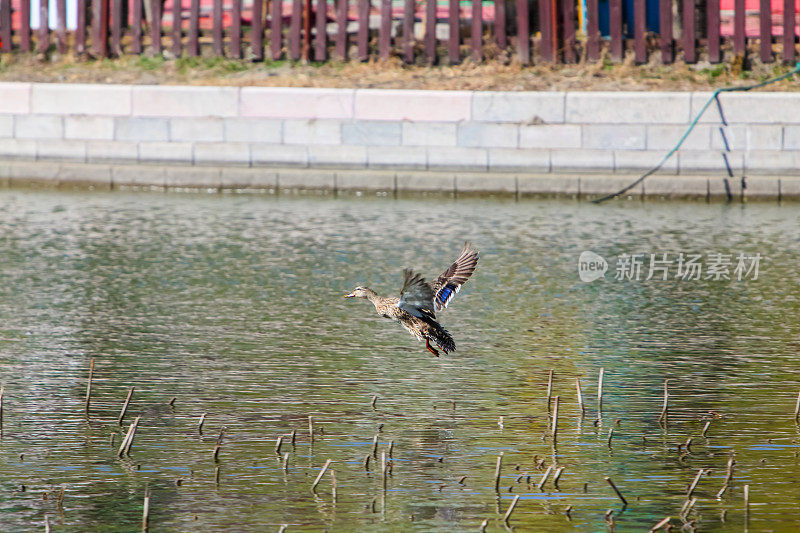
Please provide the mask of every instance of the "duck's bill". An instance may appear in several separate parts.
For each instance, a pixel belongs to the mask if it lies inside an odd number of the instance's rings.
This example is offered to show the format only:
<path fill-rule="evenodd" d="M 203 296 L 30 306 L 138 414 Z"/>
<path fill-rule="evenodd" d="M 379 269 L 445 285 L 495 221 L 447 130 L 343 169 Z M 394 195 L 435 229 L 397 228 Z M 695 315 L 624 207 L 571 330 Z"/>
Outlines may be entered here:
<path fill-rule="evenodd" d="M 352 292 L 349 294 L 344 295 L 345 298 L 351 298 L 355 297 L 355 296 L 354 292 Z"/>

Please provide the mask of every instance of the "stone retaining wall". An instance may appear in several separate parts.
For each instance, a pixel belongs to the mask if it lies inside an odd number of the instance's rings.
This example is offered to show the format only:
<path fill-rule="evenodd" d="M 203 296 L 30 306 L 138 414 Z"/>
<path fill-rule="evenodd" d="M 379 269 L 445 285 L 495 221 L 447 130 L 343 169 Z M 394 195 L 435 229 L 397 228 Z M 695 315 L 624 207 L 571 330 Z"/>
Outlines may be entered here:
<path fill-rule="evenodd" d="M 374 184 L 359 178 L 364 188 L 383 189 L 390 174 L 394 189 L 441 189 L 443 181 L 475 182 L 478 189 L 507 190 L 512 179 L 518 192 L 520 181 L 530 184 L 532 192 L 562 192 L 576 188 L 568 180 L 585 175 L 587 183 L 617 184 L 653 166 L 675 144 L 711 93 L 654 93 L 405 91 L 396 90 L 0 83 L 0 178 L 19 180 L 32 163 L 42 164 L 36 178 L 77 173 L 76 164 L 113 184 L 132 174 L 141 182 L 163 185 L 168 174 L 181 175 L 184 186 L 207 186 L 226 186 L 223 177 L 237 169 L 249 169 L 248 184 L 268 187 L 279 168 L 297 186 L 339 187 L 335 177 L 353 171 L 376 170 Z M 793 195 L 800 170 L 800 93 L 760 93 L 730 93 L 719 97 L 726 120 L 727 150 L 720 129 L 719 108 L 712 106 L 678 152 L 659 173 L 665 186 L 649 190 L 674 190 L 692 180 L 663 180 L 680 175 L 725 176 L 724 154 L 737 179 L 744 173 L 764 195 Z M 285 169 L 310 169 L 306 172 L 287 173 Z M 153 163 L 167 170 L 154 171 Z"/>

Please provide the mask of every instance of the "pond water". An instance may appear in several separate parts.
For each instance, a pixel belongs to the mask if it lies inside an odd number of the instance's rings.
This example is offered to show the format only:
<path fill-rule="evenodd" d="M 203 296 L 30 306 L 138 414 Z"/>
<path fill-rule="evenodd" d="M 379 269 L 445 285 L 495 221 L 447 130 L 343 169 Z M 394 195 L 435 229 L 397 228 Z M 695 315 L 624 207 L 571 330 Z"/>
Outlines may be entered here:
<path fill-rule="evenodd" d="M 488 531 L 504 530 L 503 516 L 515 496 L 520 497 L 508 525 L 518 531 L 645 531 L 667 516 L 679 527 L 689 484 L 704 469 L 684 518 L 700 531 L 797 531 L 800 526 L 800 430 L 793 417 L 800 384 L 800 229 L 797 205 L 620 202 L 599 206 L 574 201 L 473 199 L 60 192 L 0 190 L 0 380 L 4 386 L 0 454 L 0 530 L 43 530 L 46 518 L 54 531 L 139 531 L 148 487 L 150 531 L 274 531 L 288 523 L 287 531 L 475 531 L 488 519 Z M 478 270 L 440 319 L 457 341 L 458 351 L 436 359 L 394 322 L 379 318 L 367 301 L 341 298 L 359 283 L 396 295 L 406 266 L 435 277 L 448 265 L 468 238 L 482 251 Z M 604 279 L 580 281 L 577 264 L 582 251 L 592 251 L 608 260 Z M 701 255 L 702 279 L 676 279 L 679 253 Z M 640 279 L 616 279 L 627 254 L 644 254 Z M 553 370 L 553 396 L 559 395 L 557 438 L 553 440 L 546 386 Z M 141 417 L 128 457 L 116 454 L 133 418 Z M 667 255 L 667 281 L 658 269 L 649 281 L 650 254 Z M 311 484 L 329 458 L 336 477 L 336 500 L 328 472 L 313 493 Z M 380 459 L 392 440 L 391 473 L 383 487 Z M 704 278 L 730 255 L 729 280 Z M 667 424 L 659 423 L 665 378 L 670 380 Z M 564 467 L 556 488 L 551 475 L 540 490 L 538 484 L 548 466 Z M 95 358 L 89 416 L 84 410 L 90 359 Z M 130 386 L 136 387 L 122 425 L 117 420 Z M 759 272 L 736 270 L 740 253 L 752 268 L 759 253 Z M 728 489 L 720 497 L 732 452 L 736 461 Z M 598 373 L 604 369 L 602 412 L 598 418 Z M 605 480 L 609 476 L 629 503 L 625 507 Z M 585 416 L 577 404 L 576 377 L 582 384 Z M 499 491 L 495 491 L 495 466 L 503 452 Z M 308 416 L 315 420 L 313 445 L 308 436 Z M 377 453 L 364 468 L 377 434 Z M 745 511 L 744 486 L 749 485 L 749 512 Z"/>

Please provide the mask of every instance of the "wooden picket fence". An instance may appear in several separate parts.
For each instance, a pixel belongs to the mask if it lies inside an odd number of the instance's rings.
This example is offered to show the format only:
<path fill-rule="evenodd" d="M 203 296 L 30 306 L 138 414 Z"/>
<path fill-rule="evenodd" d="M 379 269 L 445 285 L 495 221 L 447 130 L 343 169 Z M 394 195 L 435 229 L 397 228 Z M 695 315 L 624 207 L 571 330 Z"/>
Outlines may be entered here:
<path fill-rule="evenodd" d="M 407 63 L 459 62 L 469 57 L 478 62 L 486 59 L 487 51 L 513 53 L 522 64 L 600 60 L 604 49 L 615 62 L 630 52 L 637 63 L 645 63 L 656 52 L 664 63 L 671 63 L 679 57 L 690 64 L 702 56 L 714 64 L 724 60 L 724 51 L 742 56 L 757 45 L 761 61 L 795 61 L 797 34 L 797 0 L 604 0 L 596 0 L 477 0 L 288 0 L 75 0 L 75 30 L 67 31 L 67 0 L 54 0 L 56 25 L 53 31 L 45 23 L 31 28 L 32 0 L 0 0 L 0 52 L 47 52 L 54 48 L 58 53 L 110 57 L 126 54 L 161 54 L 167 49 L 174 56 L 211 56 L 234 58 L 319 61 L 399 57 Z M 47 21 L 52 7 L 43 0 L 39 8 L 39 20 Z M 645 18 L 657 11 L 658 23 L 655 29 Z M 601 13 L 605 16 L 604 36 L 600 30 Z"/>

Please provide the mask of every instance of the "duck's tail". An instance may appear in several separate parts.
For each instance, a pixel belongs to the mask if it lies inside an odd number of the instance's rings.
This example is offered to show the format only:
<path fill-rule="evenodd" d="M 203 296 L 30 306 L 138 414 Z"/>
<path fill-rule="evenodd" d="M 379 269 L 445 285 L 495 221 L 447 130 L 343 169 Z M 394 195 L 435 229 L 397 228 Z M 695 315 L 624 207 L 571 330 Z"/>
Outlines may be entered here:
<path fill-rule="evenodd" d="M 447 330 L 437 322 L 433 321 L 428 322 L 431 326 L 429 330 L 430 340 L 434 341 L 445 353 L 448 353 L 456 350 L 456 346 L 454 340 Z"/>

